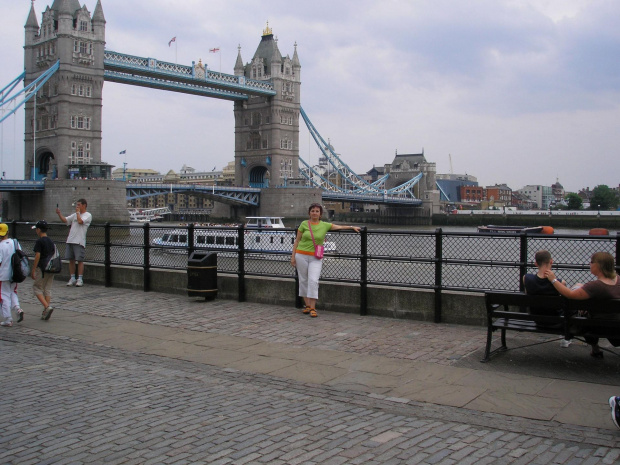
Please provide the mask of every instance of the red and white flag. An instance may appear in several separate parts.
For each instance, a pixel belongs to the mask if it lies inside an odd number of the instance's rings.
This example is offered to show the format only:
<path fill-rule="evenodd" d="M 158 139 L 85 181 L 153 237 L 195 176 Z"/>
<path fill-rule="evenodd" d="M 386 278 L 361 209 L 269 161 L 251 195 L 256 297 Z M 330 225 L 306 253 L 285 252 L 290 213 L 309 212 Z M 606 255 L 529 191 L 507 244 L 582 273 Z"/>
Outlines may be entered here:
<path fill-rule="evenodd" d="M 220 51 L 220 48 L 218 47 L 210 49 L 209 48 L 209 52 L 212 53 L 216 53 Z"/>
<path fill-rule="evenodd" d="M 176 42 L 176 36 L 174 37 L 170 40 L 168 46 L 169 44 L 169 48 L 173 42 Z"/>

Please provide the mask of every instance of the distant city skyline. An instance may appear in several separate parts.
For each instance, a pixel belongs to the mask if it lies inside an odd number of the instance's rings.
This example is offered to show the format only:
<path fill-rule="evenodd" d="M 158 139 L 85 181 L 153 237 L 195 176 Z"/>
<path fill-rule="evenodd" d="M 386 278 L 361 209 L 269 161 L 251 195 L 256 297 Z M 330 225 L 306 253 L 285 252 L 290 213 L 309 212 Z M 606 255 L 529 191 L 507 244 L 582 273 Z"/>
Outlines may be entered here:
<path fill-rule="evenodd" d="M 301 65 L 301 103 L 317 128 L 354 171 L 362 173 L 391 162 L 395 153 L 424 153 L 428 161 L 436 163 L 438 173 L 452 172 L 477 176 L 480 185 L 506 184 L 515 190 L 529 184 L 551 185 L 558 180 L 568 192 L 603 184 L 616 188 L 620 181 L 620 36 L 616 23 L 620 13 L 620 3 L 607 0 L 548 0 L 451 2 L 447 0 L 326 2 L 299 5 L 276 0 L 231 6 L 227 1 L 185 2 L 101 0 L 106 20 L 106 49 L 185 64 L 200 60 L 213 70 L 232 74 L 239 44 L 244 63 L 252 59 L 267 19 L 283 55 L 292 55 L 297 42 Z M 234 119 L 230 102 L 106 82 L 103 94 L 103 160 L 118 167 L 137 168 L 150 167 L 164 173 L 180 160 L 200 171 L 220 170 L 234 158 Z M 31 3 L 3 1 L 2 58 L 0 89 L 23 70 L 24 26 Z M 23 178 L 23 111 L 1 127 L 2 168 L 8 178 Z M 303 127 L 300 136 L 300 156 L 313 165 L 321 154 Z M 38 19 L 52 1 L 41 0 L 34 5 Z M 93 14 L 96 0 L 81 0 Z"/>

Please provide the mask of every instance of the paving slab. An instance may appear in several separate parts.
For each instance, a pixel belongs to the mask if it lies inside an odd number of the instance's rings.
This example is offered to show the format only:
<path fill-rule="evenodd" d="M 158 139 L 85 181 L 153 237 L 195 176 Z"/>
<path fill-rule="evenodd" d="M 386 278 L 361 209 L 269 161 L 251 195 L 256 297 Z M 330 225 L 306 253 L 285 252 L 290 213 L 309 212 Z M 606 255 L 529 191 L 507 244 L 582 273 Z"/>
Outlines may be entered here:
<path fill-rule="evenodd" d="M 565 407 L 566 403 L 565 399 L 550 398 L 542 399 L 537 396 L 517 393 L 513 391 L 501 390 L 485 390 L 483 393 L 465 404 L 463 406 L 469 409 L 486 412 L 511 412 L 512 415 L 528 418 L 542 420 L 551 420 Z"/>
<path fill-rule="evenodd" d="M 198 303 L 181 296 L 162 295 L 155 299 L 138 292 L 121 289 L 85 288 L 58 288 L 59 304 L 49 322 L 38 319 L 39 307 L 33 300 L 23 299 L 22 305 L 28 313 L 20 328 L 28 334 L 75 339 L 141 354 L 151 355 L 300 382 L 392 398 L 396 400 L 466 408 L 480 412 L 557 421 L 562 423 L 613 430 L 607 415 L 597 415 L 605 411 L 607 399 L 620 383 L 620 375 L 613 369 L 619 362 L 609 357 L 597 362 L 587 355 L 587 347 L 576 343 L 562 350 L 556 342 L 499 354 L 488 363 L 479 363 L 487 334 L 484 328 L 443 325 L 336 313 L 323 311 L 318 319 L 305 318 L 298 310 L 279 306 L 221 301 Z M 510 348 L 528 341 L 526 336 L 509 338 Z M 537 335 L 528 342 L 538 342 L 545 339 Z"/>
<path fill-rule="evenodd" d="M 339 368 L 318 363 L 314 363 L 297 361 L 297 362 L 289 366 L 283 367 L 270 373 L 271 375 L 294 380 L 305 383 L 322 384 L 341 376 L 346 373 L 345 369 Z"/>
<path fill-rule="evenodd" d="M 434 404 L 454 406 L 455 407 L 464 407 L 488 391 L 485 388 L 473 386 L 460 386 L 452 384 L 428 382 L 415 379 L 406 383 L 399 385 L 386 394 L 390 396 L 409 399 L 422 402 L 426 402 Z M 492 412 L 505 414 L 510 411 L 502 405 L 495 409 L 483 410 Z"/>

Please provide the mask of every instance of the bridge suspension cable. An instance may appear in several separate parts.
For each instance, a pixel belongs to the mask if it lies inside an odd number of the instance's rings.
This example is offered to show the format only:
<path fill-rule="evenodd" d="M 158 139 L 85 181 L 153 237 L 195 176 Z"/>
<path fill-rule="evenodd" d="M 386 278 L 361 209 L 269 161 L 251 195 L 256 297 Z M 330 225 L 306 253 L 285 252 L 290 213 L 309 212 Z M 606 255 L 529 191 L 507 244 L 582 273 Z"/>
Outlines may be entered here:
<path fill-rule="evenodd" d="M 15 107 L 0 119 L 0 123 L 16 112 L 24 104 L 35 95 L 38 91 L 50 78 L 59 68 L 60 60 L 58 60 L 51 67 L 35 79 L 35 80 L 13 95 L 11 93 L 17 85 L 25 76 L 25 72 L 19 76 L 3 89 L 0 92 L 2 95 L 0 98 L 0 108 L 8 104 L 22 95 L 25 97 L 15 105 Z M 10 88 L 5 95 L 4 91 L 9 88 Z"/>
<path fill-rule="evenodd" d="M 300 113 L 310 133 L 323 154 L 329 162 L 337 171 L 340 175 L 359 190 L 372 192 L 376 190 L 367 182 L 360 177 L 343 162 L 336 154 L 331 147 L 322 137 L 309 119 L 305 111 L 300 106 Z"/>
<path fill-rule="evenodd" d="M 386 195 L 412 198 L 416 198 L 412 189 L 420 180 L 423 176 L 422 172 L 406 182 L 390 189 L 384 189 L 385 184 L 390 175 L 388 173 L 373 183 L 369 183 L 363 179 L 349 168 L 338 156 L 333 150 L 330 144 L 326 143 L 312 123 L 304 110 L 300 106 L 300 113 L 310 133 L 324 156 L 334 168 L 340 176 L 348 182 L 353 187 L 350 189 L 344 189 L 334 184 L 308 165 L 306 162 L 300 159 L 304 167 L 300 172 L 305 177 L 315 186 L 327 191 L 377 195 Z"/>

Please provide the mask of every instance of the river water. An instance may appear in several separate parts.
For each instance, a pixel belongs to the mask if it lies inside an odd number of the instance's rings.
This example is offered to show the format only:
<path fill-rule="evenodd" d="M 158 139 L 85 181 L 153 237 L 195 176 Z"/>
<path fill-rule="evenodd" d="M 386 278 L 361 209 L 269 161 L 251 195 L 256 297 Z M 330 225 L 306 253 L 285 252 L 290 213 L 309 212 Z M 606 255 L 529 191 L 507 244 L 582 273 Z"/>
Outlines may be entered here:
<path fill-rule="evenodd" d="M 441 252 L 442 260 L 442 286 L 455 289 L 479 289 L 518 290 L 520 279 L 520 238 L 511 235 L 471 234 L 477 232 L 475 227 L 448 226 L 443 228 Z M 369 283 L 389 285 L 432 287 L 435 283 L 436 226 L 420 226 L 408 227 L 369 225 L 367 239 L 368 266 L 367 273 Z M 587 236 L 588 231 L 581 229 L 558 229 L 554 235 L 527 237 L 527 250 L 528 262 L 533 261 L 533 254 L 540 249 L 549 249 L 562 277 L 572 283 L 590 280 L 587 264 L 592 253 L 603 250 L 615 254 L 615 232 L 611 237 Z M 361 236 L 349 231 L 333 233 L 328 239 L 336 244 L 336 254 L 327 254 L 323 266 L 322 279 L 357 283 L 361 278 L 360 254 L 361 250 Z M 290 248 L 295 231 L 289 230 L 290 237 L 282 247 L 282 251 L 275 254 L 255 252 L 246 253 L 244 263 L 245 273 L 266 276 L 294 277 L 294 269 L 290 264 Z M 143 257 L 142 241 L 143 231 L 139 226 L 132 229 L 128 237 L 111 249 L 112 263 L 121 264 L 141 265 Z M 151 249 L 149 264 L 156 267 L 184 269 L 189 262 L 187 249 L 163 249 L 155 247 Z M 237 252 L 217 250 L 219 272 L 237 273 L 239 264 Z M 183 226 L 178 223 L 155 223 L 150 226 L 150 241 Z M 89 259 L 98 254 L 103 257 L 103 248 L 89 246 Z M 226 235 L 236 236 L 238 231 L 234 229 L 223 229 Z M 123 244 L 133 244 L 132 249 Z"/>

